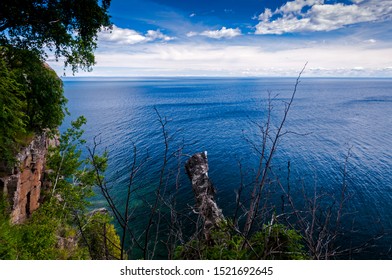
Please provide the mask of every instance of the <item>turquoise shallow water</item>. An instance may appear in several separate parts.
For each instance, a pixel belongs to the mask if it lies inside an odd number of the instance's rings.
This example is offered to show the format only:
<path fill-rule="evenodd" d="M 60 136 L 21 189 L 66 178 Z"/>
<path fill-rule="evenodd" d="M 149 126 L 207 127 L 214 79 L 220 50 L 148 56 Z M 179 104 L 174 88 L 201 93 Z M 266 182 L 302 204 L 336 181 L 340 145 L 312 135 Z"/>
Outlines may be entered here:
<path fill-rule="evenodd" d="M 71 116 L 62 124 L 64 129 L 77 115 L 84 115 L 88 121 L 85 130 L 85 137 L 91 145 L 94 136 L 99 135 L 110 156 L 108 178 L 116 179 L 115 193 L 120 202 L 128 179 L 130 158 L 134 142 L 140 155 L 148 153 L 152 160 L 148 172 L 143 176 L 152 180 L 158 172 L 163 148 L 162 136 L 155 108 L 168 120 L 167 129 L 172 138 L 171 144 L 174 150 L 181 142 L 188 144 L 183 152 L 187 154 L 208 150 L 211 177 L 217 189 L 217 199 L 227 217 L 232 214 L 235 191 L 240 183 L 238 160 L 242 163 L 246 176 L 245 181 L 251 181 L 252 170 L 256 167 L 257 156 L 249 142 L 258 143 L 257 128 L 254 122 L 261 124 L 265 118 L 268 91 L 273 98 L 272 121 L 277 124 L 282 115 L 282 111 L 294 87 L 295 79 L 285 78 L 240 79 L 214 78 L 149 78 L 139 79 L 117 78 L 84 79 L 78 78 L 65 78 L 65 94 L 69 101 L 68 106 Z M 291 177 L 292 187 L 311 189 L 315 186 L 331 194 L 338 194 L 342 181 L 342 169 L 347 151 L 351 149 L 348 167 L 348 184 L 350 199 L 347 210 L 355 217 L 357 233 L 352 237 L 359 243 L 382 231 L 389 232 L 392 227 L 392 79 L 324 79 L 302 78 L 285 127 L 290 132 L 280 142 L 273 165 L 276 175 L 286 178 L 287 174 L 287 161 L 291 162 Z M 363 258 L 392 258 L 389 250 L 392 240 L 389 235 L 376 242 L 377 247 L 372 248 L 362 255 Z M 186 178 L 182 171 L 181 194 L 191 200 L 192 194 Z M 143 201 L 134 200 L 136 206 Z M 97 198 L 97 204 L 102 202 Z"/>

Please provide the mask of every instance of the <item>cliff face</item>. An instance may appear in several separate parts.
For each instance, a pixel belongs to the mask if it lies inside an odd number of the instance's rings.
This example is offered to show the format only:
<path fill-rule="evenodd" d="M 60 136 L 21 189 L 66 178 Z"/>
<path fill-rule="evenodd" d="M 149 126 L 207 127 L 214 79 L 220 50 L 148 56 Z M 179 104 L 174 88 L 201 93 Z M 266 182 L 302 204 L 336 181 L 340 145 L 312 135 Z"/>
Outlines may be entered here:
<path fill-rule="evenodd" d="M 17 165 L 11 170 L 1 170 L 6 173 L 7 171 L 8 175 L 0 179 L 0 192 L 5 193 L 9 200 L 12 207 L 11 218 L 12 223 L 22 223 L 39 207 L 41 190 L 43 183 L 45 170 L 46 156 L 50 145 L 54 145 L 53 140 L 50 140 L 45 132 L 40 135 L 37 135 L 27 147 L 21 150 L 17 157 Z"/>

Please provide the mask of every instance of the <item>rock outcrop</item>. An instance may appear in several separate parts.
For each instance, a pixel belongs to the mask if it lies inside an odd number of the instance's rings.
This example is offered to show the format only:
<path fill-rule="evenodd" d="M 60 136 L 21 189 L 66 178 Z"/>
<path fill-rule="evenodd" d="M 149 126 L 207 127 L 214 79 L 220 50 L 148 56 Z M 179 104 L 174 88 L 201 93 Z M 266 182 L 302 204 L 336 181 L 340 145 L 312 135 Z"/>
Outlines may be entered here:
<path fill-rule="evenodd" d="M 185 165 L 186 171 L 192 183 L 192 187 L 196 200 L 196 207 L 199 214 L 203 219 L 204 223 L 203 232 L 206 240 L 210 240 L 210 233 L 211 229 L 218 225 L 220 221 L 224 218 L 221 209 L 217 205 L 214 198 L 215 194 L 215 190 L 208 176 L 208 168 L 207 152 L 204 152 L 195 154 L 190 158 L 188 160 Z"/>
<path fill-rule="evenodd" d="M 41 189 L 43 185 L 45 169 L 46 157 L 49 146 L 55 145 L 54 140 L 50 140 L 45 131 L 41 135 L 37 135 L 28 146 L 20 151 L 16 157 L 17 161 L 14 168 L 10 170 L 5 169 L 0 171 L 7 175 L 0 179 L 0 192 L 3 192 L 8 197 L 12 209 L 11 212 L 11 223 L 22 223 L 40 206 Z"/>

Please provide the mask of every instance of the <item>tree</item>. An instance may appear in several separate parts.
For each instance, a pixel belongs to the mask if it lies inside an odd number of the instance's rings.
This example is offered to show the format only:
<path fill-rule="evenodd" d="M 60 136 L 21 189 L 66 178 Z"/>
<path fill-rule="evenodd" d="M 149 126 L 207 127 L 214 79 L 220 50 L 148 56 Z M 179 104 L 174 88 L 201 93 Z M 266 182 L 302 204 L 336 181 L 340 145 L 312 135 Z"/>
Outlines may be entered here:
<path fill-rule="evenodd" d="M 25 107 L 24 97 L 25 97 L 24 93 L 21 89 L 22 85 L 17 82 L 15 75 L 12 71 L 9 71 L 4 60 L 0 58 L 0 127 L 1 131 L 0 136 L 0 160 L 6 160 L 10 161 L 14 153 L 13 144 L 17 141 L 18 135 L 25 132 L 26 116 L 23 112 L 23 108 Z"/>
<path fill-rule="evenodd" d="M 3 47 L 1 48 L 0 57 L 4 62 L 5 67 L 13 72 L 13 77 L 18 84 L 21 94 L 17 95 L 13 94 L 9 91 L 2 92 L 2 95 L 11 98 L 12 95 L 26 105 L 16 110 L 20 114 L 24 114 L 28 122 L 26 123 L 28 131 L 39 131 L 45 128 L 53 129 L 58 127 L 61 123 L 65 115 L 66 110 L 65 107 L 67 101 L 63 95 L 63 85 L 61 80 L 49 66 L 41 61 L 40 57 L 33 52 L 27 50 Z"/>
<path fill-rule="evenodd" d="M 61 81 L 53 70 L 41 61 L 41 59 L 34 52 L 12 48 L 0 47 L 0 116 L 1 123 L 0 132 L 0 160 L 5 161 L 12 164 L 14 155 L 18 151 L 19 147 L 27 144 L 28 136 L 46 129 L 56 129 L 61 123 L 67 111 L 65 106 L 67 101 L 63 94 L 63 85 Z"/>
<path fill-rule="evenodd" d="M 48 57 L 48 53 L 53 52 L 56 58 L 64 57 L 65 67 L 70 66 L 74 73 L 79 68 L 90 71 L 95 62 L 93 53 L 97 46 L 97 34 L 101 28 L 108 28 L 110 24 L 108 12 L 110 0 L 10 0 L 2 0 L 0 4 L 0 69 L 1 73 L 0 82 L 0 119 L 1 123 L 0 132 L 0 161 L 6 165 L 13 162 L 13 158 L 18 149 L 17 144 L 24 133 L 36 132 L 48 128 L 56 128 L 61 124 L 66 112 L 66 100 L 63 95 L 63 84 L 54 71 L 43 61 Z"/>
<path fill-rule="evenodd" d="M 94 167 L 90 163 L 89 159 L 81 159 L 82 150 L 81 147 L 86 143 L 82 138 L 83 132 L 82 127 L 86 122 L 85 117 L 79 117 L 77 120 L 71 123 L 71 127 L 61 134 L 60 145 L 49 150 L 48 165 L 53 171 L 49 176 L 53 185 L 48 195 L 47 204 L 51 210 L 51 215 L 57 219 L 62 220 L 62 227 L 67 226 L 77 230 L 77 234 L 80 246 L 88 249 L 90 258 L 95 259 L 115 259 L 120 257 L 119 245 L 120 241 L 107 212 L 94 211 L 89 212 L 90 203 L 89 198 L 94 195 L 92 187 L 98 179 Z M 107 158 L 95 156 L 96 161 L 106 162 Z"/>
<path fill-rule="evenodd" d="M 65 66 L 71 66 L 74 72 L 79 68 L 90 70 L 95 61 L 93 53 L 97 46 L 97 32 L 103 27 L 108 27 L 110 24 L 108 10 L 110 4 L 110 0 L 36 0 L 2 0 L 0 3 L 0 45 L 9 46 L 34 52 L 42 58 L 46 56 L 48 51 L 54 51 L 56 58 L 65 57 Z"/>
<path fill-rule="evenodd" d="M 246 214 L 246 221 L 243 232 L 245 236 L 248 236 L 252 229 L 256 221 L 261 215 L 259 215 L 260 207 L 260 203 L 262 199 L 262 194 L 263 190 L 267 184 L 268 178 L 270 172 L 272 160 L 274 156 L 281 138 L 289 132 L 283 130 L 287 119 L 288 114 L 295 97 L 302 73 L 303 73 L 308 63 L 305 63 L 296 80 L 293 91 L 289 100 L 285 105 L 283 116 L 278 126 L 274 129 L 271 120 L 272 105 L 270 97 L 268 103 L 268 110 L 266 123 L 261 125 L 257 124 L 256 125 L 260 131 L 262 137 L 260 145 L 253 145 L 259 155 L 259 165 L 256 173 L 257 173 L 253 188 L 250 197 L 249 208 Z"/>

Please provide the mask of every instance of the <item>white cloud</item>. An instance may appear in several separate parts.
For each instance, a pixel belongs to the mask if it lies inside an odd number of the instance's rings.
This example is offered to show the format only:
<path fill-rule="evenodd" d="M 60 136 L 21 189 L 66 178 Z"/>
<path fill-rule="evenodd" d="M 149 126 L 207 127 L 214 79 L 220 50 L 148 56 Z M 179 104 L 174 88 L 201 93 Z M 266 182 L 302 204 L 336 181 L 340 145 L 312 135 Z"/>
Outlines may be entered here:
<path fill-rule="evenodd" d="M 378 41 L 374 39 L 370 39 L 363 41 L 366 43 L 374 44 Z"/>
<path fill-rule="evenodd" d="M 153 31 L 155 30 L 148 30 L 145 36 L 146 37 L 148 41 L 162 40 L 163 41 L 169 41 L 175 39 L 172 37 L 168 37 L 170 36 L 165 35 L 159 30 Z"/>
<path fill-rule="evenodd" d="M 380 21 L 391 19 L 392 13 L 392 0 L 386 0 L 352 1 L 353 4 L 348 5 L 340 3 L 332 4 L 324 4 L 325 0 L 297 0 L 288 2 L 273 12 L 267 8 L 258 18 L 260 22 L 256 26 L 255 34 L 278 34 L 300 32 L 329 31 L 338 29 L 351 24 Z"/>
<path fill-rule="evenodd" d="M 197 36 L 198 35 L 205 36 L 211 38 L 217 39 L 226 38 L 231 38 L 242 35 L 241 30 L 238 28 L 234 28 L 236 29 L 223 27 L 221 29 L 217 30 L 208 30 L 201 32 L 188 32 L 187 35 L 189 37 Z"/>
<path fill-rule="evenodd" d="M 186 33 L 187 37 L 191 37 L 199 35 L 199 33 L 191 31 L 192 32 L 188 32 L 187 35 Z"/>
<path fill-rule="evenodd" d="M 392 70 L 391 45 L 381 45 L 376 48 L 365 42 L 345 45 L 340 42 L 334 42 L 330 44 L 317 43 L 308 45 L 298 43 L 289 40 L 279 39 L 284 47 L 277 48 L 276 40 L 265 39 L 262 46 L 248 45 L 234 46 L 210 43 L 201 43 L 196 45 L 191 42 L 185 43 L 135 45 L 130 49 L 111 49 L 101 50 L 96 53 L 96 65 L 93 72 L 79 75 L 116 76 L 182 76 L 186 75 L 209 76 L 295 76 L 307 60 L 309 63 L 304 76 L 385 76 L 392 77 Z M 62 68 L 60 62 L 57 71 L 62 75 Z M 50 62 L 51 67 L 56 67 L 56 62 Z"/>
<path fill-rule="evenodd" d="M 296 12 L 296 13 L 300 13 L 303 8 L 308 6 L 310 7 L 317 4 L 317 5 L 324 4 L 324 0 L 297 0 L 293 1 L 290 1 L 285 4 L 278 9 L 277 10 L 275 13 L 284 13 L 284 14 Z"/>
<path fill-rule="evenodd" d="M 242 35 L 241 34 L 241 30 L 238 28 L 234 28 L 236 29 L 223 27 L 219 30 L 207 31 L 205 31 L 199 34 L 205 36 L 212 38 L 218 39 L 223 38 L 231 38 Z"/>
<path fill-rule="evenodd" d="M 148 30 L 146 34 L 142 34 L 136 31 L 131 29 L 121 28 L 114 25 L 113 26 L 112 30 L 103 31 L 99 33 L 99 38 L 100 42 L 108 42 L 115 43 L 123 45 L 131 45 L 148 42 L 160 40 L 161 41 L 169 41 L 175 39 L 164 34 L 159 30 Z"/>
<path fill-rule="evenodd" d="M 258 18 L 261 21 L 267 23 L 272 16 L 273 14 L 271 10 L 272 9 L 267 9 L 269 8 L 265 9 L 264 13 L 260 14 Z"/>

